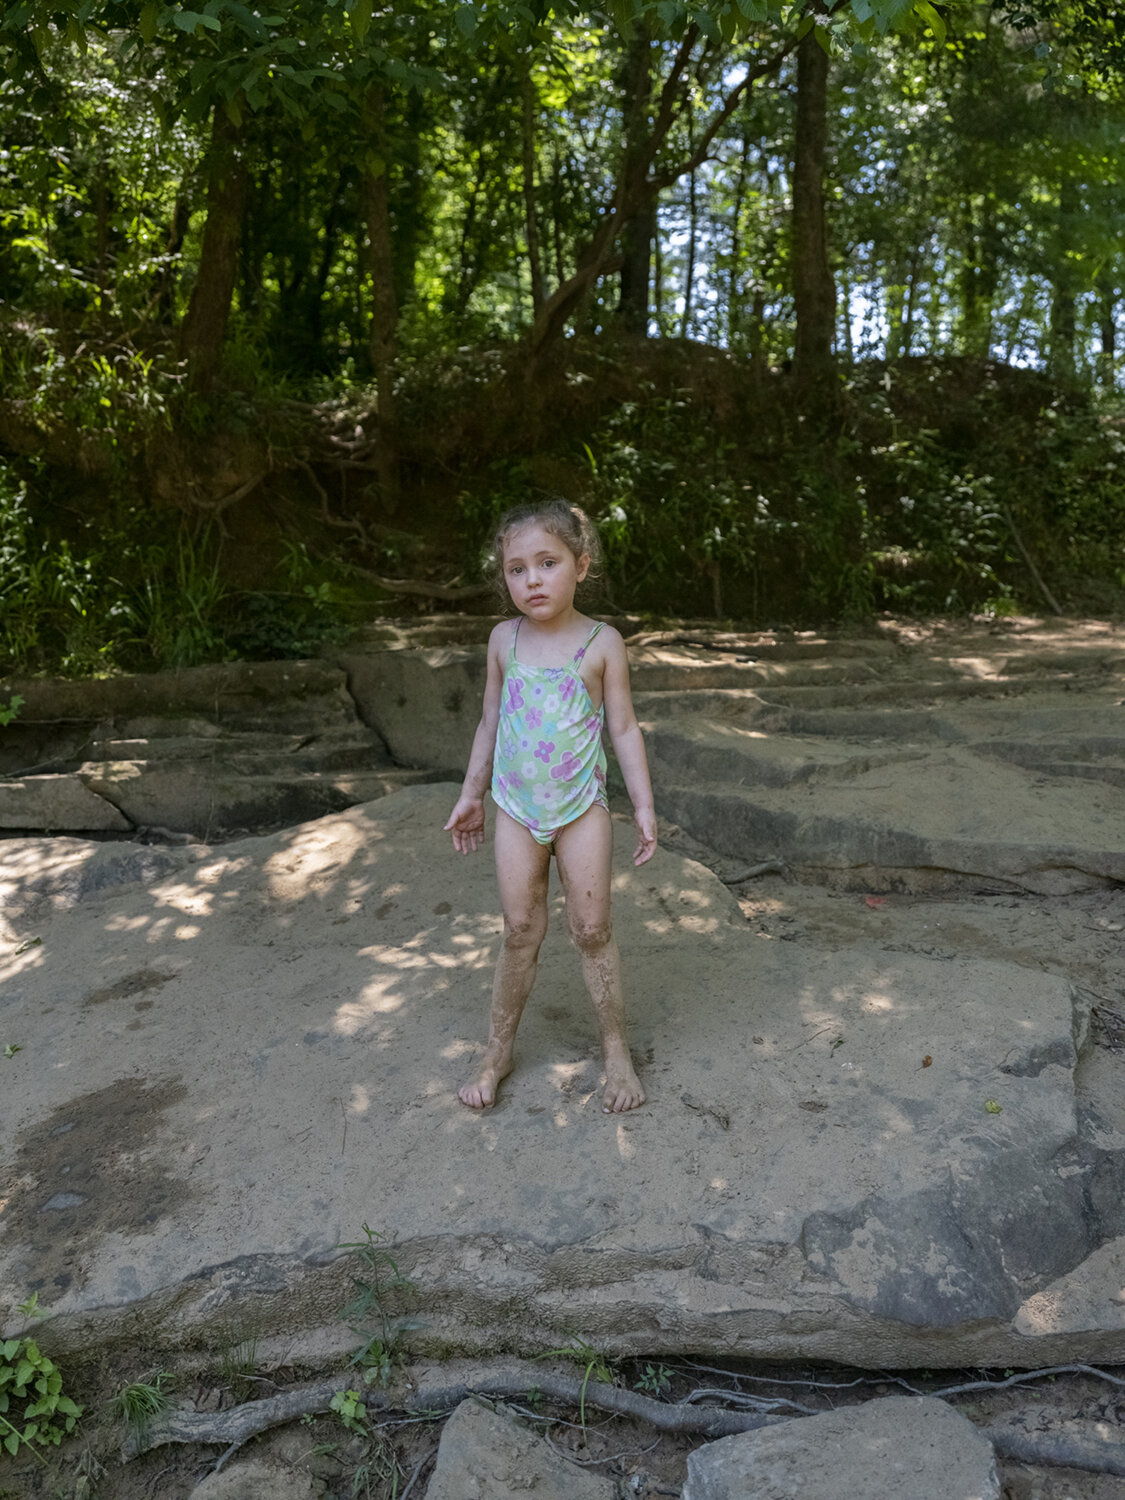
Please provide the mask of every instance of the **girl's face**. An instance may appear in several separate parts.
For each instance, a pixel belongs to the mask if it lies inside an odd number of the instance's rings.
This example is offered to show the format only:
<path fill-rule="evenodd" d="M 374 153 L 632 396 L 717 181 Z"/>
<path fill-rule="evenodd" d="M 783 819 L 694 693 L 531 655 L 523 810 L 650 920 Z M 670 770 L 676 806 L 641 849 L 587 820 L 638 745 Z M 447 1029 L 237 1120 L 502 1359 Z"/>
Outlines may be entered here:
<path fill-rule="evenodd" d="M 524 616 L 546 623 L 572 611 L 576 587 L 586 576 L 591 561 L 587 553 L 576 558 L 566 543 L 538 522 L 530 522 L 509 534 L 504 544 L 503 560 L 504 578 L 513 604 Z"/>

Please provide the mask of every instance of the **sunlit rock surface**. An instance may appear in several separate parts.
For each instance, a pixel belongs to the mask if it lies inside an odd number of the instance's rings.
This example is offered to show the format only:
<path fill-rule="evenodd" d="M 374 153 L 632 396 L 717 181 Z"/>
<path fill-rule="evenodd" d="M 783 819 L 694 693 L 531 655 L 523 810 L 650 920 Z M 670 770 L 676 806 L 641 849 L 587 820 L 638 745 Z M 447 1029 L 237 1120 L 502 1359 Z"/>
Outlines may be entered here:
<path fill-rule="evenodd" d="M 458 858 L 441 830 L 457 788 L 431 784 L 273 835 L 207 848 L 149 850 L 73 840 L 12 840 L 0 845 L 0 1041 L 22 1049 L 0 1064 L 0 1297 L 15 1304 L 37 1290 L 62 1341 L 182 1343 L 253 1322 L 262 1337 L 347 1338 L 337 1321 L 355 1266 L 335 1249 L 371 1226 L 415 1285 L 412 1342 L 420 1349 L 535 1352 L 582 1336 L 610 1354 L 676 1352 L 829 1358 L 859 1364 L 1041 1364 L 1072 1358 L 1125 1359 L 1125 1301 L 1121 1298 L 1122 1138 L 1110 1125 L 1087 1126 L 1074 1075 L 1089 1050 L 1086 1008 L 1065 978 L 1011 963 L 923 957 L 864 942 L 832 950 L 762 939 L 707 868 L 667 851 L 634 872 L 627 829 L 619 835 L 614 914 L 624 961 L 634 1051 L 650 1103 L 625 1118 L 600 1113 L 594 1026 L 554 886 L 552 928 L 518 1045 L 518 1068 L 487 1115 L 462 1108 L 455 1088 L 481 1050 L 499 919 L 490 853 Z"/>

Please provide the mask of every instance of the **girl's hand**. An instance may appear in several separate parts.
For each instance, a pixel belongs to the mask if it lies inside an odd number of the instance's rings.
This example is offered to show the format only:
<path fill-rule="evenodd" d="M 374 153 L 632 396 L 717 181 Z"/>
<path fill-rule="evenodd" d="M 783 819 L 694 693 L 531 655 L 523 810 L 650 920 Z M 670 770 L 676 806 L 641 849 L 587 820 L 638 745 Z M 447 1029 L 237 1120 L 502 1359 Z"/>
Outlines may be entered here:
<path fill-rule="evenodd" d="M 443 831 L 451 831 L 454 849 L 463 854 L 474 852 L 483 845 L 485 832 L 485 816 L 483 800 L 462 795 L 458 800 Z"/>
<path fill-rule="evenodd" d="M 638 830 L 638 840 L 634 855 L 634 865 L 639 866 L 651 859 L 657 847 L 657 828 L 654 810 L 650 808 L 643 808 L 635 810 L 635 820 Z"/>

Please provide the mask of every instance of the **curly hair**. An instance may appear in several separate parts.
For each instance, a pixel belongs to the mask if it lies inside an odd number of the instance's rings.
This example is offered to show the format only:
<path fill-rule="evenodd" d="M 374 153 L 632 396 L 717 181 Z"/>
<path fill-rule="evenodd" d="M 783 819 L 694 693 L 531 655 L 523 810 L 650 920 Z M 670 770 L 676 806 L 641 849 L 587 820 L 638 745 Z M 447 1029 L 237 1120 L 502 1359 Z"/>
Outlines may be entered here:
<path fill-rule="evenodd" d="M 601 565 L 601 546 L 595 527 L 583 509 L 560 496 L 553 496 L 543 501 L 525 504 L 511 508 L 501 516 L 494 534 L 488 558 L 488 571 L 501 597 L 506 602 L 508 597 L 503 574 L 504 547 L 511 534 L 529 524 L 538 524 L 564 544 L 576 559 L 586 556 L 590 559 L 585 582 L 593 581 L 599 576 Z"/>

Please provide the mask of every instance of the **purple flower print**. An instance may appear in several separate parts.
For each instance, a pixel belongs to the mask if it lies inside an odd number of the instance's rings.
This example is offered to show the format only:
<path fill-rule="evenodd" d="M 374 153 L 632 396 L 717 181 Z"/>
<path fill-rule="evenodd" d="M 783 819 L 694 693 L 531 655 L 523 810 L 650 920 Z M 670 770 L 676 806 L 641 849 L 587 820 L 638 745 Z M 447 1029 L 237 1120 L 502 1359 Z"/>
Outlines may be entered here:
<path fill-rule="evenodd" d="M 539 683 L 535 683 L 532 688 L 532 696 L 537 699 L 542 698 L 543 694 L 543 686 Z"/>
<path fill-rule="evenodd" d="M 509 696 L 508 711 L 513 713 L 524 706 L 524 699 L 522 695 L 524 684 L 522 680 L 514 677 L 509 679 Z"/>
<path fill-rule="evenodd" d="M 594 773 L 596 780 L 600 786 L 604 787 L 606 784 L 606 773 L 600 765 L 596 765 Z"/>
<path fill-rule="evenodd" d="M 525 752 L 531 750 L 531 738 L 527 735 L 522 735 L 519 740 L 519 749 Z"/>
<path fill-rule="evenodd" d="M 591 714 L 585 721 L 584 726 L 588 734 L 592 736 L 596 733 L 600 731 L 601 727 L 600 717 L 596 714 Z"/>
<path fill-rule="evenodd" d="M 555 749 L 555 743 L 552 741 L 545 741 L 541 739 L 538 743 L 538 747 L 534 753 L 535 757 L 541 760 L 546 764 L 549 763 L 550 758 Z"/>
<path fill-rule="evenodd" d="M 572 676 L 568 676 L 560 688 L 560 697 L 565 702 L 570 700 L 574 696 L 577 686 L 577 680 Z"/>
<path fill-rule="evenodd" d="M 565 751 L 559 764 L 551 769 L 550 774 L 551 778 L 557 780 L 572 780 L 581 769 L 581 761 L 570 750 Z"/>
<path fill-rule="evenodd" d="M 584 644 L 575 654 L 574 659 L 577 662 L 581 661 L 586 655 L 587 648 Z"/>
<path fill-rule="evenodd" d="M 512 772 L 507 775 L 507 787 L 513 791 L 520 791 L 523 787 L 523 780 L 516 772 Z"/>
<path fill-rule="evenodd" d="M 543 714 L 541 710 L 537 708 L 529 708 L 526 714 L 526 720 L 527 726 L 531 729 L 537 729 L 542 726 L 543 718 Z"/>

